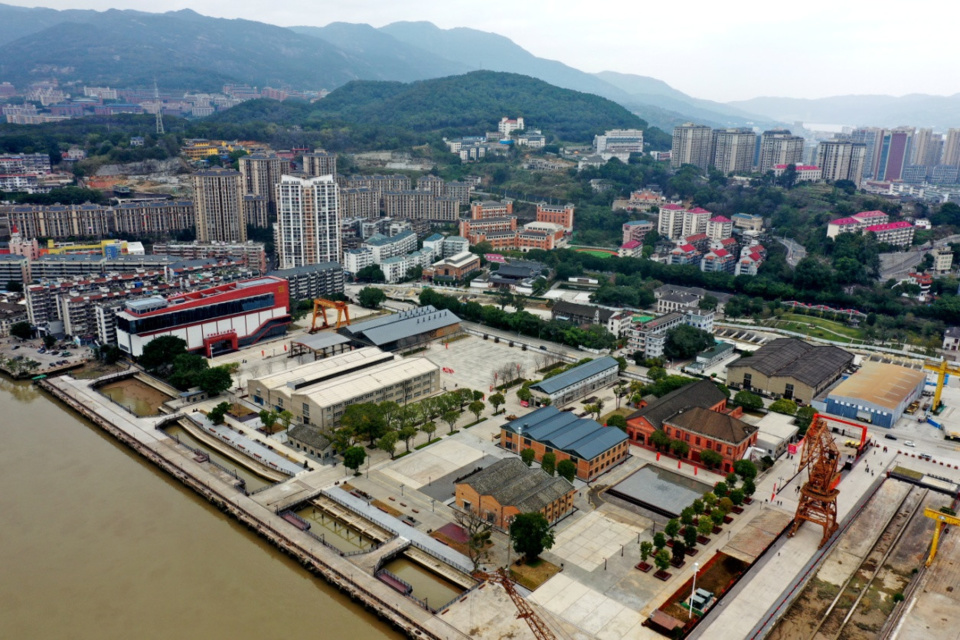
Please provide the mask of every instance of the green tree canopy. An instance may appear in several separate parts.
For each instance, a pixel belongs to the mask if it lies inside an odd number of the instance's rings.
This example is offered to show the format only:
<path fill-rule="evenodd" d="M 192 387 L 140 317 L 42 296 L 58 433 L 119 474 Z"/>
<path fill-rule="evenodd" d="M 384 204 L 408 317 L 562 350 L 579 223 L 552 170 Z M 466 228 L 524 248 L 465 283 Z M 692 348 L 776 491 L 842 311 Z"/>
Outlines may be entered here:
<path fill-rule="evenodd" d="M 521 450 L 520 455 L 522 461 L 529 467 L 530 467 L 536 456 L 535 450 L 531 448 L 528 448 Z"/>
<path fill-rule="evenodd" d="M 798 409 L 796 402 L 792 400 L 784 398 L 780 398 L 772 403 L 769 408 L 770 411 L 787 415 L 795 415 Z"/>
<path fill-rule="evenodd" d="M 543 455 L 541 459 L 541 466 L 542 470 L 551 476 L 555 475 L 556 467 L 556 454 L 551 452 Z"/>
<path fill-rule="evenodd" d="M 207 415 L 208 418 L 213 424 L 218 425 L 223 423 L 225 416 L 232 406 L 227 402 L 221 402 L 209 411 Z"/>
<path fill-rule="evenodd" d="M 572 483 L 576 475 L 576 466 L 570 459 L 563 459 L 557 465 L 557 474 Z"/>
<path fill-rule="evenodd" d="M 367 438 L 372 446 L 377 438 L 381 437 L 386 431 L 386 425 L 378 405 L 374 403 L 358 403 L 347 406 L 341 418 L 341 426 L 347 429 L 357 438 Z"/>
<path fill-rule="evenodd" d="M 682 325 L 670 329 L 667 333 L 667 338 L 663 353 L 668 359 L 681 360 L 690 359 L 700 352 L 714 345 L 714 338 L 710 333 L 688 325 Z"/>
<path fill-rule="evenodd" d="M 345 450 L 343 454 L 344 464 L 347 468 L 352 469 L 356 473 L 366 458 L 366 452 L 362 447 L 354 446 Z"/>
<path fill-rule="evenodd" d="M 364 287 L 358 294 L 358 300 L 361 306 L 371 309 L 377 309 L 386 299 L 386 295 L 381 289 L 374 287 Z"/>
<path fill-rule="evenodd" d="M 537 511 L 532 513 L 523 513 L 516 516 L 511 523 L 509 532 L 514 551 L 524 555 L 528 562 L 535 560 L 545 550 L 549 550 L 554 545 L 554 534 L 546 517 Z"/>
<path fill-rule="evenodd" d="M 761 397 L 747 390 L 740 390 L 734 397 L 733 402 L 738 406 L 742 407 L 747 410 L 758 410 L 763 408 L 763 401 Z"/>
<path fill-rule="evenodd" d="M 33 332 L 29 322 L 17 322 L 12 325 L 10 329 L 10 334 L 15 337 L 26 340 L 32 337 Z"/>
<path fill-rule="evenodd" d="M 232 384 L 232 379 L 228 367 L 224 366 L 216 366 L 202 371 L 198 376 L 196 380 L 196 385 L 210 397 L 217 396 L 230 388 Z"/>
<path fill-rule="evenodd" d="M 162 375 L 167 375 L 172 368 L 174 360 L 179 356 L 186 354 L 186 342 L 180 338 L 170 335 L 164 335 L 150 341 L 143 349 L 142 355 L 138 358 L 138 362 L 147 370 Z"/>

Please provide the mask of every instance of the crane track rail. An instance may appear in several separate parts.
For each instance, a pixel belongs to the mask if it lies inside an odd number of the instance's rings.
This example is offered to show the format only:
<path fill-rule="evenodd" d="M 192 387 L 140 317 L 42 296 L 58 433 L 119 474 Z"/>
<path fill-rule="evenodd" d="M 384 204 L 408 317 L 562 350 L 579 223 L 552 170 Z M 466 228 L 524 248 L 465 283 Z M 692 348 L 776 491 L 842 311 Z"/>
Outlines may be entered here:
<path fill-rule="evenodd" d="M 817 637 L 837 640 L 841 638 L 875 580 L 884 572 L 884 564 L 895 549 L 901 537 L 919 511 L 929 490 L 914 486 L 904 497 L 869 551 L 841 587 L 837 595 L 822 616 L 819 623 L 806 638 L 812 640 Z M 854 601 L 848 602 L 851 596 L 855 596 Z"/>

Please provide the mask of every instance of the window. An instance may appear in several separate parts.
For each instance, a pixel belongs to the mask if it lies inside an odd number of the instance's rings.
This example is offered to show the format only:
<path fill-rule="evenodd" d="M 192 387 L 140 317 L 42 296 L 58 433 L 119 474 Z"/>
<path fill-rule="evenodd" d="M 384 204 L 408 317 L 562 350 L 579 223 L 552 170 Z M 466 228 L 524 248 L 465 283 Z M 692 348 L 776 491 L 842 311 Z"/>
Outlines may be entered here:
<path fill-rule="evenodd" d="M 746 372 L 743 377 L 743 385 L 742 385 L 744 389 L 750 389 L 752 385 L 752 374 Z"/>
<path fill-rule="evenodd" d="M 787 399 L 792 399 L 794 396 L 794 384 L 786 384 L 784 392 L 783 397 Z"/>
<path fill-rule="evenodd" d="M 531 446 L 531 440 L 528 438 L 524 438 L 523 441 L 524 446 L 528 446 L 527 447 Z"/>
<path fill-rule="evenodd" d="M 700 437 L 696 437 L 695 440 L 695 445 L 700 446 L 701 444 L 701 439 Z"/>

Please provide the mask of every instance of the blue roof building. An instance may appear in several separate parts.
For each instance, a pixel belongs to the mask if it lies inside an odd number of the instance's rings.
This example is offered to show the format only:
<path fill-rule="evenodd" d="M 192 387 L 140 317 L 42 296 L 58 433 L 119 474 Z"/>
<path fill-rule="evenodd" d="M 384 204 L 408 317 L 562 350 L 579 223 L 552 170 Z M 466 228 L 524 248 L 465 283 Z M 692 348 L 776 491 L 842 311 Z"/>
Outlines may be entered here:
<path fill-rule="evenodd" d="M 544 380 L 529 387 L 536 397 L 543 398 L 549 398 L 551 404 L 555 406 L 563 406 L 585 396 L 598 389 L 614 383 L 619 375 L 619 362 L 611 356 L 605 356 L 570 369 L 556 376 Z"/>
<path fill-rule="evenodd" d="M 559 461 L 569 458 L 577 467 L 577 477 L 588 482 L 629 456 L 627 434 L 615 427 L 604 427 L 593 420 L 577 417 L 574 413 L 561 411 L 553 406 L 546 406 L 506 424 L 501 427 L 501 444 L 505 449 L 518 453 L 525 449 L 533 449 L 539 462 L 546 453 L 553 453 Z"/>

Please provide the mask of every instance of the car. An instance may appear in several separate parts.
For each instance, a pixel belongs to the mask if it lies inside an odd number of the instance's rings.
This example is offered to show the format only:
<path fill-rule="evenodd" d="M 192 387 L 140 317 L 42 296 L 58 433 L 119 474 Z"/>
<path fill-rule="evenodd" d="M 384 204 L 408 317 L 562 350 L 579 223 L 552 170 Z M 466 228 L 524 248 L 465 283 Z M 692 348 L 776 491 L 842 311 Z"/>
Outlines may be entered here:
<path fill-rule="evenodd" d="M 20 349 L 20 346 L 18 345 L 16 345 L 12 347 L 12 350 L 16 350 Z"/>
<path fill-rule="evenodd" d="M 886 434 L 884 437 L 889 440 L 893 440 L 896 441 L 897 439 L 897 437 L 891 434 Z"/>
<path fill-rule="evenodd" d="M 932 457 L 930 454 L 921 454 L 919 457 L 924 460 L 929 461 L 933 458 Z"/>
<path fill-rule="evenodd" d="M 905 441 L 904 444 L 905 446 L 910 447 L 915 447 L 915 443 L 912 441 Z"/>

